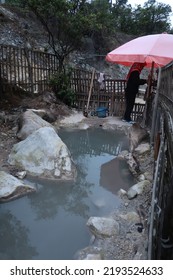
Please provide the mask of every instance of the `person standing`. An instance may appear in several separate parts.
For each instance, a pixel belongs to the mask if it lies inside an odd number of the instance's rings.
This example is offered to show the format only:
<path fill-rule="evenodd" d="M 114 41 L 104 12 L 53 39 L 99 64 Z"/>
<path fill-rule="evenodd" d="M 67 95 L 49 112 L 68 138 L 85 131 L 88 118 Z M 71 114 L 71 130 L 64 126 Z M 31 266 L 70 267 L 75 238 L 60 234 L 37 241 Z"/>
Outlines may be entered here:
<path fill-rule="evenodd" d="M 125 110 L 123 121 L 130 122 L 128 123 L 133 123 L 132 118 L 131 120 L 131 115 L 135 101 L 136 96 L 140 85 L 143 85 L 148 82 L 147 81 L 146 79 L 140 79 L 140 75 L 142 70 L 146 64 L 144 63 L 134 63 L 131 67 L 127 76 L 127 82 L 125 90 L 126 109 Z"/>

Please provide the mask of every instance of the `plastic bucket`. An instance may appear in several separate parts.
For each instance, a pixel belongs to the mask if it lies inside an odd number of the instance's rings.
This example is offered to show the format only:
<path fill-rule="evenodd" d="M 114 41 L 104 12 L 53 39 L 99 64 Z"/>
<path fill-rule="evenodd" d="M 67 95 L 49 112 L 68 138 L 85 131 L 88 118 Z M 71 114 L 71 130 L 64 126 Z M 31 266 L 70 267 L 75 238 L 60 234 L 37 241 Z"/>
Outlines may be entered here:
<path fill-rule="evenodd" d="M 96 112 L 98 117 L 102 118 L 106 117 L 108 109 L 107 111 L 107 108 L 103 107 L 98 107 L 100 108 L 97 108 Z"/>

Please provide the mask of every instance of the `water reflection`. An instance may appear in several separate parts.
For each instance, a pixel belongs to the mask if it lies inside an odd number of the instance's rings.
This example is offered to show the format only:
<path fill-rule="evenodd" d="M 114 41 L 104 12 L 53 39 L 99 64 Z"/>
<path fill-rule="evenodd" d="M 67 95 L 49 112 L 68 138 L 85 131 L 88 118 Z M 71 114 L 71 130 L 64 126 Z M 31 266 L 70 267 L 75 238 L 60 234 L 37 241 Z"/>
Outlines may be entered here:
<path fill-rule="evenodd" d="M 132 176 L 128 168 L 126 161 L 118 158 L 115 158 L 101 165 L 100 178 L 100 185 L 102 186 L 114 194 L 117 194 L 120 188 L 127 190 L 129 186 L 129 181 L 133 180 L 132 179 Z"/>
<path fill-rule="evenodd" d="M 123 132 L 111 131 L 107 132 L 100 128 L 95 129 L 81 130 L 79 133 L 79 130 L 75 130 L 71 133 L 67 133 L 68 130 L 59 130 L 58 134 L 63 140 L 67 145 L 70 151 L 72 151 L 74 156 L 77 155 L 84 155 L 88 154 L 91 156 L 97 156 L 103 153 L 105 154 L 114 155 L 118 155 L 122 148 L 122 147 L 127 148 L 128 143 L 127 142 L 127 138 Z"/>
<path fill-rule="evenodd" d="M 20 220 L 15 217 L 11 212 L 7 210 L 8 211 L 1 211 L 0 216 L 0 248 L 0 259 L 12 259 L 10 260 L 19 259 L 31 259 L 38 255 L 38 254 L 35 247 L 31 246 L 30 241 L 28 237 L 28 228 L 23 225 L 22 224 Z"/>
<path fill-rule="evenodd" d="M 87 219 L 91 216 L 102 216 L 106 215 L 119 206 L 121 201 L 116 194 L 119 189 L 129 187 L 134 181 L 128 174 L 124 175 L 128 170 L 123 161 L 119 161 L 116 156 L 121 150 L 128 148 L 128 142 L 126 137 L 122 132 L 118 133 L 113 131 L 109 133 L 101 129 L 84 131 L 59 131 L 59 135 L 66 144 L 70 151 L 77 167 L 78 176 L 76 182 L 68 182 L 64 183 L 51 180 L 51 181 L 27 178 L 26 182 L 36 186 L 37 192 L 9 203 L 0 204 L 0 223 L 4 225 L 0 230 L 2 246 L 0 248 L 0 259 L 73 259 L 75 252 L 89 245 L 90 234 L 86 226 Z"/>
<path fill-rule="evenodd" d="M 43 219 L 51 219 L 55 217 L 58 213 L 62 207 L 64 211 L 78 215 L 85 218 L 89 217 L 88 211 L 89 213 L 89 208 L 84 200 L 89 197 L 90 187 L 93 185 L 86 181 L 84 174 L 80 174 L 78 178 L 77 182 L 73 183 L 74 182 L 58 182 L 51 180 L 52 181 L 42 180 L 32 180 L 26 182 L 31 184 L 31 181 L 36 182 L 35 186 L 37 187 L 37 193 L 30 196 L 29 197 L 30 202 L 32 207 L 36 214 L 36 220 Z M 80 169 L 78 167 L 78 172 L 80 173 Z"/>

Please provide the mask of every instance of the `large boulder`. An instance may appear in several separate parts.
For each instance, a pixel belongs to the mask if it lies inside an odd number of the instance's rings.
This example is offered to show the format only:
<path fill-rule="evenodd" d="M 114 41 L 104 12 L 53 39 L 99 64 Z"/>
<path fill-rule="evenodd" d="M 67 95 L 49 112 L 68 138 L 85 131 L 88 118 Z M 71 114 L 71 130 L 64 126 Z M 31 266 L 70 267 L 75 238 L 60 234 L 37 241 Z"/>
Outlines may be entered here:
<path fill-rule="evenodd" d="M 37 130 L 42 127 L 53 127 L 51 124 L 44 120 L 38 114 L 39 112 L 37 113 L 34 112 L 30 109 L 26 111 L 19 117 L 18 124 L 18 130 L 17 135 L 18 139 L 23 140 L 25 139 L 31 134 Z M 42 113 L 43 110 L 39 110 L 42 111 L 39 113 Z"/>
<path fill-rule="evenodd" d="M 8 162 L 13 165 L 20 169 L 25 170 L 31 175 L 46 178 L 58 179 L 69 180 L 74 179 L 76 175 L 76 169 L 72 160 L 71 155 L 67 147 L 60 138 L 52 127 L 44 127 L 39 129 L 33 133 L 24 140 L 14 145 L 14 146 L 9 156 Z"/>
<path fill-rule="evenodd" d="M 34 187 L 24 184 L 22 181 L 7 173 L 3 171 L 0 171 L 0 202 L 4 202 L 12 200 L 25 195 L 32 192 L 35 192 L 36 190 Z"/>

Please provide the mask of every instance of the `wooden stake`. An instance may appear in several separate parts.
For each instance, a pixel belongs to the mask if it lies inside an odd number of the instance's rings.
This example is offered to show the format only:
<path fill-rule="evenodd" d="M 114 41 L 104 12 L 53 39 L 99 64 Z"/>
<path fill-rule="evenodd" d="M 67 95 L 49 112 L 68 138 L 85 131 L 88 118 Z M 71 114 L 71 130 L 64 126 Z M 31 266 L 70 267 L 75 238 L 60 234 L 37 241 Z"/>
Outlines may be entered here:
<path fill-rule="evenodd" d="M 93 69 L 92 74 L 91 80 L 90 87 L 88 95 L 87 107 L 86 108 L 86 113 L 88 113 L 89 104 L 91 96 L 93 85 L 94 78 L 95 74 L 95 69 Z"/>

